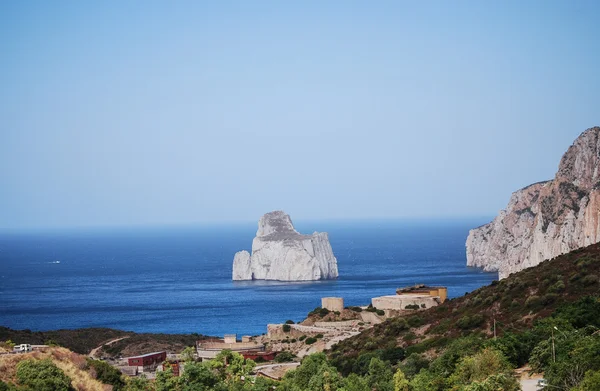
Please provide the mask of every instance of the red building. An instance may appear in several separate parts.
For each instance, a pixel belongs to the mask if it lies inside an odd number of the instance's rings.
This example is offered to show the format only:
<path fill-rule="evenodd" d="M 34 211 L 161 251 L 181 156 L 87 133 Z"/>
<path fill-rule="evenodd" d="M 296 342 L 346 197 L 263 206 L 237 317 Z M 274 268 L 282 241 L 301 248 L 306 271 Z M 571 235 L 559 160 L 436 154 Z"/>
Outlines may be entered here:
<path fill-rule="evenodd" d="M 252 351 L 243 351 L 239 353 L 246 359 L 256 360 L 258 357 L 262 357 L 265 361 L 271 361 L 275 358 L 276 354 L 275 352 Z"/>
<path fill-rule="evenodd" d="M 147 367 L 152 367 L 157 365 L 165 361 L 167 357 L 166 351 L 161 351 L 163 352 L 158 352 L 150 353 L 143 355 L 128 358 L 128 366 Z"/>

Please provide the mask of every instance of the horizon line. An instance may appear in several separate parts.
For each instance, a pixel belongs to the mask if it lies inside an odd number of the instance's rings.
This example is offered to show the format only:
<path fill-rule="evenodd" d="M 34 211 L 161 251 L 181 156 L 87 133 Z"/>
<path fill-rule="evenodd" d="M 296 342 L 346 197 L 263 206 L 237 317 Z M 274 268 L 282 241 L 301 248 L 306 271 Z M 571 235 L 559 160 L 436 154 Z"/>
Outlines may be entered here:
<path fill-rule="evenodd" d="M 84 230 L 98 230 L 117 229 L 121 230 L 134 229 L 171 228 L 185 228 L 215 226 L 232 226 L 253 225 L 257 224 L 258 219 L 252 220 L 218 220 L 187 222 L 159 222 L 137 223 L 96 224 L 74 225 L 54 225 L 32 226 L 10 227 L 0 227 L 0 234 L 36 232 Z M 494 215 L 457 215 L 435 216 L 428 215 L 424 216 L 405 216 L 383 217 L 345 217 L 323 218 L 309 218 L 293 219 L 294 225 L 298 223 L 329 222 L 327 223 L 344 222 L 358 222 L 413 221 L 421 220 L 426 221 L 445 221 L 485 219 L 493 220 Z"/>

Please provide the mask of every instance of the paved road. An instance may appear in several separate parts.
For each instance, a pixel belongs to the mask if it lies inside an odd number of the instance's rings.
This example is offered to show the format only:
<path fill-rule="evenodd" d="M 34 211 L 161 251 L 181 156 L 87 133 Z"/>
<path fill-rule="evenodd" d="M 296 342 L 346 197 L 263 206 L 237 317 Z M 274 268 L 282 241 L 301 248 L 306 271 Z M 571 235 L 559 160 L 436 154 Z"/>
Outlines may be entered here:
<path fill-rule="evenodd" d="M 537 391 L 541 389 L 537 387 L 537 383 L 539 379 L 527 379 L 525 380 L 520 380 L 522 391 Z"/>

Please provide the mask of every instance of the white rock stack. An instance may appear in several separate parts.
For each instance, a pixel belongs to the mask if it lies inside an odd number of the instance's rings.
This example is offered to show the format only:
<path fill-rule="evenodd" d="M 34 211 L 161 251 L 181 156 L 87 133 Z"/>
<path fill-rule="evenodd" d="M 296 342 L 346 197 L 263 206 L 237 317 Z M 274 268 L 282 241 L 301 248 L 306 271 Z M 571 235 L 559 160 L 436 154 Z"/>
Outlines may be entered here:
<path fill-rule="evenodd" d="M 545 260 L 600 241 L 600 127 L 594 127 L 584 131 L 562 157 L 557 174 L 553 180 L 533 184 L 513 193 L 508 206 L 492 222 L 470 231 L 466 244 L 467 265 L 481 267 L 488 271 L 499 271 L 499 278 L 505 278 L 510 274 L 538 264 Z"/>
<path fill-rule="evenodd" d="M 302 235 L 295 230 L 289 215 L 281 211 L 273 211 L 262 216 L 258 224 L 258 230 L 252 244 L 252 252 L 251 256 L 247 251 L 240 251 L 234 255 L 232 280 L 269 280 L 292 281 L 305 281 L 327 279 L 334 279 L 338 277 L 337 261 L 334 255 L 326 233 L 320 233 L 316 232 L 311 235 Z"/>

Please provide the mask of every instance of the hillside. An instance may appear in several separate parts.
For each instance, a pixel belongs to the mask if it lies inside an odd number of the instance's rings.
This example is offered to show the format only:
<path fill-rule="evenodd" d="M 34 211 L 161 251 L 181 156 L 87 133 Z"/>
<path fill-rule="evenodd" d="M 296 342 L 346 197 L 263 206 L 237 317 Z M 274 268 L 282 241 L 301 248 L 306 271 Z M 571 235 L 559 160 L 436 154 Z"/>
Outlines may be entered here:
<path fill-rule="evenodd" d="M 594 244 L 513 274 L 504 280 L 476 290 L 462 297 L 449 300 L 439 306 L 407 316 L 392 318 L 352 338 L 345 340 L 334 346 L 329 355 L 333 362 L 344 375 L 354 371 L 362 355 L 368 355 L 377 352 L 381 355 L 395 355 L 399 358 L 406 357 L 413 353 L 423 353 L 428 357 L 433 357 L 457 338 L 467 336 L 476 336 L 485 339 L 493 336 L 495 319 L 497 337 L 529 330 L 538 321 L 551 315 L 556 309 L 590 296 L 598 296 L 600 292 L 600 244 Z"/>
<path fill-rule="evenodd" d="M 94 349 L 115 339 L 124 338 L 116 342 L 105 346 L 96 354 L 110 357 L 138 355 L 160 350 L 165 350 L 173 352 L 179 352 L 187 346 L 193 346 L 196 340 L 207 337 L 196 334 L 165 334 L 137 333 L 106 328 L 91 328 L 34 332 L 30 330 L 14 330 L 4 327 L 0 327 L 0 341 L 10 340 L 15 343 L 44 344 L 50 343 L 65 347 L 79 354 L 88 354 Z"/>
<path fill-rule="evenodd" d="M 20 390 L 65 389 L 69 385 L 76 391 L 97 391 L 118 390 L 123 388 L 125 384 L 119 371 L 102 362 L 90 360 L 83 356 L 63 348 L 51 348 L 44 352 L 34 352 L 22 354 L 0 356 L 0 389 L 7 384 L 17 384 L 21 386 Z"/>

